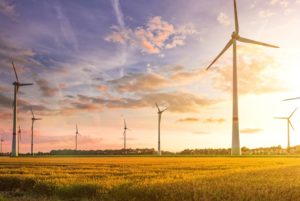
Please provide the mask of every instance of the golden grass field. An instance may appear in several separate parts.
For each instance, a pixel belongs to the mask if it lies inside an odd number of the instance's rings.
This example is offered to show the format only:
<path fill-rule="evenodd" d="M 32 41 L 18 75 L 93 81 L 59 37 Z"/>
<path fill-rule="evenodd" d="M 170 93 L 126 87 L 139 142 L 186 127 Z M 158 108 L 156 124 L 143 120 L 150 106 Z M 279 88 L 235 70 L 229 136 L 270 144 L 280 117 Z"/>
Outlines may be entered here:
<path fill-rule="evenodd" d="M 287 200 L 294 201 L 300 200 L 300 158 L 294 157 L 287 157 L 283 158 L 277 157 L 202 157 L 73 157 L 47 157 L 43 158 L 0 158 L 0 200 L 32 201 L 37 200 L 41 201 L 56 200 L 91 200 L 138 201 L 180 201 L 184 200 L 201 201 L 219 200 L 234 201 L 252 200 L 267 201 Z"/>

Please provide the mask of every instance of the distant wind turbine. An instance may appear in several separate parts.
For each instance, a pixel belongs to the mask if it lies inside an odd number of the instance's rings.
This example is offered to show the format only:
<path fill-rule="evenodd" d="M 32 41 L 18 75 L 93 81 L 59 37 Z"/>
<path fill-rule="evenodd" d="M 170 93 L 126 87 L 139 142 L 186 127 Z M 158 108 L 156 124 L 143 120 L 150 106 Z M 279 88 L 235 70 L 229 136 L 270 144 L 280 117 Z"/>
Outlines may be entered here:
<path fill-rule="evenodd" d="M 21 130 L 19 125 L 18 136 L 19 136 L 18 143 L 18 155 L 20 153 L 20 149 L 21 135 Z"/>
<path fill-rule="evenodd" d="M 13 60 L 12 63 L 12 64 L 16 79 L 17 80 L 13 83 L 14 87 L 14 100 L 13 105 L 14 103 L 13 112 L 13 134 L 12 145 L 12 149 L 11 156 L 15 157 L 18 156 L 18 152 L 17 147 L 18 143 L 17 130 L 17 95 L 20 87 L 22 86 L 26 86 L 33 85 L 32 83 L 20 83 L 18 77 L 14 64 Z"/>
<path fill-rule="evenodd" d="M 164 112 L 169 108 L 166 108 L 162 110 L 160 109 L 157 103 L 156 102 L 156 106 L 158 110 L 158 155 L 161 156 L 161 144 L 160 133 L 161 121 L 161 117 L 163 113 Z"/>
<path fill-rule="evenodd" d="M 127 154 L 126 143 L 126 134 L 128 133 L 126 133 L 128 129 L 126 124 L 126 120 L 124 118 L 124 130 L 123 134 L 124 140 L 124 153 Z"/>
<path fill-rule="evenodd" d="M 4 140 L 1 136 L 0 143 L 0 151 L 1 155 L 3 152 L 2 151 L 2 147 Z"/>
<path fill-rule="evenodd" d="M 287 130 L 288 128 L 287 132 L 288 136 L 287 137 L 287 149 L 289 152 L 290 146 L 290 125 L 294 131 L 293 123 L 292 125 L 291 120 L 291 119 L 297 110 L 296 108 L 289 117 L 275 117 L 275 119 L 287 120 Z"/>
<path fill-rule="evenodd" d="M 32 119 L 32 125 L 31 132 L 32 130 L 31 137 L 31 153 L 32 157 L 34 154 L 33 150 L 34 140 L 34 122 L 38 120 L 43 120 L 40 118 L 35 118 L 34 112 L 33 111 L 31 107 Z"/>
<path fill-rule="evenodd" d="M 78 134 L 79 136 L 78 127 L 76 123 L 76 127 L 75 140 L 75 149 L 77 152 L 78 144 Z"/>
<path fill-rule="evenodd" d="M 208 71 L 218 59 L 232 46 L 233 46 L 233 111 L 232 132 L 232 147 L 231 154 L 234 155 L 241 155 L 239 132 L 239 125 L 238 104 L 238 93 L 237 72 L 237 41 L 245 43 L 247 43 L 264 46 L 275 48 L 279 48 L 280 47 L 276 46 L 256 41 L 250 39 L 244 38 L 239 35 L 239 27 L 238 16 L 236 0 L 234 0 L 234 4 L 235 26 L 235 31 L 232 33 L 230 41 L 227 43 L 225 47 L 221 52 L 213 61 L 207 68 Z"/>

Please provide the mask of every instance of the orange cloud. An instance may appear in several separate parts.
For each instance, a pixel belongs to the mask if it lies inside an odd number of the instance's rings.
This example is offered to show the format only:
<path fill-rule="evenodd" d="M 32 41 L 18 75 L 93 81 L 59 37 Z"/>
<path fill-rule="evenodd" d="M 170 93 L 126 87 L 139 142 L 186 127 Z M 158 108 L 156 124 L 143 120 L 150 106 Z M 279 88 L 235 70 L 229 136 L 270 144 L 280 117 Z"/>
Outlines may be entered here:
<path fill-rule="evenodd" d="M 151 54 L 156 54 L 160 53 L 164 49 L 169 49 L 184 45 L 186 37 L 197 33 L 196 28 L 191 24 L 186 25 L 177 27 L 168 22 L 163 20 L 160 16 L 156 16 L 150 18 L 145 26 L 143 26 L 133 29 L 122 27 L 112 26 L 112 32 L 105 37 L 105 40 L 111 42 L 121 44 L 127 44 L 131 46 L 139 49 L 143 52 Z"/>
<path fill-rule="evenodd" d="M 276 60 L 270 55 L 266 54 L 261 48 L 257 47 L 242 46 L 238 46 L 238 55 L 239 53 L 238 62 L 238 88 L 240 94 L 246 94 L 251 93 L 260 94 L 278 92 L 283 91 L 284 89 L 277 79 L 272 76 L 269 69 L 274 69 L 278 67 Z M 213 78 L 213 86 L 217 89 L 224 91 L 231 92 L 232 88 L 232 56 L 224 59 L 230 64 L 223 66 L 218 66 L 213 68 L 216 72 Z"/>
<path fill-rule="evenodd" d="M 240 132 L 243 134 L 254 134 L 258 133 L 262 131 L 262 129 L 260 129 L 254 128 L 256 129 L 250 128 L 245 128 L 247 129 L 242 129 Z"/>

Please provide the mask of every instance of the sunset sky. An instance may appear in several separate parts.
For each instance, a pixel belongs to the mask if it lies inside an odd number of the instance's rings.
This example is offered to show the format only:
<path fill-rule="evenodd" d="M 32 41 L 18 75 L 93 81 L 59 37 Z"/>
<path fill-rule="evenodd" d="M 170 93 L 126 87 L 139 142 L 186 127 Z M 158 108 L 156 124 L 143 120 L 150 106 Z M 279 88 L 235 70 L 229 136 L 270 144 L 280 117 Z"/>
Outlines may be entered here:
<path fill-rule="evenodd" d="M 30 106 L 43 121 L 37 121 L 35 127 L 35 152 L 56 149 L 73 149 L 75 145 L 75 125 L 78 124 L 80 135 L 78 139 L 79 149 L 120 149 L 123 145 L 123 118 L 125 118 L 130 129 L 128 133 L 128 148 L 157 148 L 157 112 L 155 102 L 169 109 L 163 114 L 161 132 L 162 150 L 179 151 L 188 148 L 231 148 L 232 98 L 231 94 L 232 72 L 232 53 L 231 48 L 209 71 L 205 70 L 207 66 L 225 46 L 233 31 L 233 2 L 228 0 L 88 0 L 61 1 L 57 0 L 0 0 L 0 134 L 5 140 L 3 148 L 5 152 L 11 151 L 12 127 L 12 107 L 14 74 L 10 63 L 13 57 L 21 82 L 34 82 L 33 87 L 21 87 L 19 95 L 19 123 L 22 131 L 21 152 L 30 152 L 31 117 Z M 287 125 L 286 121 L 274 120 L 275 116 L 289 116 L 292 111 L 300 105 L 300 101 L 282 102 L 286 98 L 300 97 L 300 23 L 300 0 L 237 0 L 240 25 L 240 35 L 245 37 L 281 46 L 277 49 L 239 44 L 238 53 L 239 98 L 241 146 L 252 147 L 280 146 L 287 147 Z M 292 121 L 296 130 L 291 133 L 291 146 L 300 144 L 300 107 Z"/>

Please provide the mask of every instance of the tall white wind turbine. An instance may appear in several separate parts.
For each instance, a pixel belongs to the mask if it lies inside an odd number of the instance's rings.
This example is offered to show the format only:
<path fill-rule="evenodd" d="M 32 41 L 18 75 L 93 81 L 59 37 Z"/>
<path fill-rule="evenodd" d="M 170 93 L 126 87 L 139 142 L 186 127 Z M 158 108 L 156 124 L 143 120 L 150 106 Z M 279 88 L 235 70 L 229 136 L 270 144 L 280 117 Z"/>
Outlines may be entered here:
<path fill-rule="evenodd" d="M 291 150 L 290 149 L 290 128 L 291 126 L 294 131 L 294 127 L 291 121 L 291 119 L 297 110 L 296 108 L 291 114 L 289 117 L 275 117 L 275 119 L 287 120 L 287 135 L 288 133 L 287 138 L 287 151 Z"/>
<path fill-rule="evenodd" d="M 20 87 L 25 86 L 34 85 L 31 83 L 20 83 L 18 77 L 14 64 L 13 60 L 12 63 L 12 64 L 16 79 L 17 80 L 13 83 L 14 87 L 14 99 L 13 106 L 14 104 L 13 111 L 13 132 L 12 145 L 12 149 L 11 156 L 15 157 L 18 156 L 18 152 L 17 148 L 18 144 L 17 129 L 17 98 L 18 92 Z"/>
<path fill-rule="evenodd" d="M 161 156 L 161 139 L 160 135 L 161 136 L 160 132 L 161 122 L 161 117 L 163 113 L 164 112 L 168 109 L 166 108 L 162 110 L 160 109 L 157 103 L 156 102 L 156 106 L 158 110 L 158 155 Z"/>
<path fill-rule="evenodd" d="M 250 39 L 244 38 L 239 35 L 239 29 L 238 14 L 237 9 L 236 0 L 234 0 L 234 4 L 235 26 L 235 31 L 232 33 L 231 38 L 224 48 L 221 52 L 213 61 L 207 68 L 207 70 L 210 69 L 217 60 L 232 46 L 233 46 L 233 110 L 232 131 L 232 147 L 231 154 L 234 155 L 241 155 L 240 143 L 239 126 L 238 104 L 238 93 L 237 72 L 237 41 L 244 43 L 248 43 L 258 45 L 270 47 L 274 48 L 278 48 L 280 47 L 276 46 L 256 41 Z"/>
<path fill-rule="evenodd" d="M 32 157 L 34 154 L 33 150 L 34 142 L 34 122 L 38 120 L 43 120 L 40 118 L 35 118 L 34 112 L 33 111 L 31 107 L 32 119 L 32 123 L 31 132 L 32 130 L 31 135 L 31 153 Z"/>

